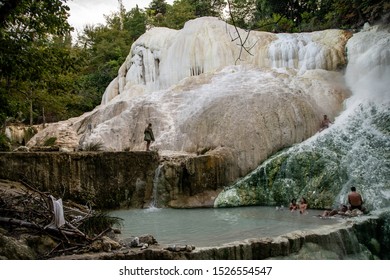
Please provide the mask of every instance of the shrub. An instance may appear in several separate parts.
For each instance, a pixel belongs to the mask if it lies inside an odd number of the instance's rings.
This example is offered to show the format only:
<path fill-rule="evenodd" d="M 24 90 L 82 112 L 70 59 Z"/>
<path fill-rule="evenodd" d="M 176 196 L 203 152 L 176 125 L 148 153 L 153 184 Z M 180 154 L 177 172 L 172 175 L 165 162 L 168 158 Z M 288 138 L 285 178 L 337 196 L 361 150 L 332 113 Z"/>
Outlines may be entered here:
<path fill-rule="evenodd" d="M 116 217 L 112 217 L 108 214 L 104 212 L 98 212 L 83 220 L 83 221 L 79 228 L 84 232 L 90 235 L 95 235 L 99 234 L 105 230 L 114 226 L 122 226 L 123 222 L 123 219 Z"/>
<path fill-rule="evenodd" d="M 0 133 L 0 151 L 7 151 L 7 152 L 11 150 L 11 146 L 10 141 L 6 135 L 2 133 Z"/>
<path fill-rule="evenodd" d="M 42 146 L 54 146 L 57 139 L 56 137 L 51 137 L 49 138 L 44 141 L 44 145 Z"/>
<path fill-rule="evenodd" d="M 84 146 L 83 150 L 86 151 L 102 151 L 103 149 L 103 143 L 101 142 L 92 142 L 94 143 L 89 143 Z"/>

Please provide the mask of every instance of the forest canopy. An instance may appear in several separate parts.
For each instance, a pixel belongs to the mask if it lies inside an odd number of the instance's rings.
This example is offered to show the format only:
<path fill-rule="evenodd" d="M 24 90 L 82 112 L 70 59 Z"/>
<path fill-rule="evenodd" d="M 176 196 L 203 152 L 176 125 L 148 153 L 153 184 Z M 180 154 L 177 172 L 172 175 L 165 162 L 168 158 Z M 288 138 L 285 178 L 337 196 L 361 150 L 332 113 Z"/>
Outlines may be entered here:
<path fill-rule="evenodd" d="M 152 0 L 146 8 L 142 9 L 137 6 L 129 11 L 125 9 L 121 0 L 118 0 L 118 10 L 110 15 L 105 15 L 105 24 L 86 25 L 76 38 L 71 37 L 72 28 L 68 22 L 69 13 L 68 0 L 0 0 L 0 122 L 3 129 L 8 123 L 15 122 L 27 124 L 36 124 L 64 120 L 91 110 L 99 104 L 104 90 L 117 75 L 118 70 L 128 54 L 131 44 L 148 29 L 159 26 L 180 30 L 188 20 L 205 16 L 218 17 L 238 27 L 250 30 L 259 30 L 275 32 L 306 32 L 332 28 L 349 29 L 358 29 L 366 22 L 389 21 L 390 5 L 388 1 L 382 0 L 309 0 L 305 1 L 295 0 L 175 0 L 171 6 L 164 0 Z"/>

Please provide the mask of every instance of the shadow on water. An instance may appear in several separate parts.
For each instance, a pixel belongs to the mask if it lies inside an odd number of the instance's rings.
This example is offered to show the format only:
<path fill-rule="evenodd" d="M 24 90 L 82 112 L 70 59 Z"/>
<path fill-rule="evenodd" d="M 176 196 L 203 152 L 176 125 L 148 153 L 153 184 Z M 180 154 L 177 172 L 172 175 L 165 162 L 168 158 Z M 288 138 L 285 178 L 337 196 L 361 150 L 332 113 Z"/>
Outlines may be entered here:
<path fill-rule="evenodd" d="M 250 238 L 273 237 L 297 230 L 308 230 L 317 228 L 323 225 L 327 225 L 337 223 L 339 219 L 321 219 L 315 216 L 323 212 L 320 210 L 309 210 L 306 215 L 302 215 L 297 212 L 291 212 L 287 210 L 277 210 L 273 207 L 238 207 L 234 208 L 217 208 L 185 209 L 157 208 L 139 209 L 119 210 L 111 212 L 111 215 L 124 219 L 121 238 L 127 238 L 133 236 L 139 236 L 145 234 L 150 234 L 154 236 L 160 244 L 191 244 L 200 247 L 216 246 L 231 242 Z"/>

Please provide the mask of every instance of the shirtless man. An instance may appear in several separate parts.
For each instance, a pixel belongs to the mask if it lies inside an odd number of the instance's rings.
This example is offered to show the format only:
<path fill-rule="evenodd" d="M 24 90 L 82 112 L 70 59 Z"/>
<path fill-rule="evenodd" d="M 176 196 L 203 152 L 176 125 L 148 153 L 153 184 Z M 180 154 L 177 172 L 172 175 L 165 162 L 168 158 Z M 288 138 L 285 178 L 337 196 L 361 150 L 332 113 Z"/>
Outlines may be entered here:
<path fill-rule="evenodd" d="M 362 208 L 363 201 L 362 197 L 357 191 L 356 193 L 356 189 L 353 185 L 353 187 L 351 187 L 351 191 L 348 195 L 348 202 L 350 205 L 350 210 L 358 209 L 361 211 L 363 211 L 363 206 Z"/>
<path fill-rule="evenodd" d="M 332 123 L 326 114 L 325 116 L 324 114 L 323 119 L 321 123 L 321 126 L 319 131 L 321 131 L 329 127 Z"/>

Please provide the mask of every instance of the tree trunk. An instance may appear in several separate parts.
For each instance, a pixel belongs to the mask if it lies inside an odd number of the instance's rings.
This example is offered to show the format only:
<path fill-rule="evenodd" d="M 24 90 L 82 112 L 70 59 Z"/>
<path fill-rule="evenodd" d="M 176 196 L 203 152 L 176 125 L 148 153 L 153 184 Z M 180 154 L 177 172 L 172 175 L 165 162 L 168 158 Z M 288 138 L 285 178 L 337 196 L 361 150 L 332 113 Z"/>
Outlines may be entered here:
<path fill-rule="evenodd" d="M 42 112 L 43 124 L 43 128 L 45 128 L 45 122 L 46 124 L 45 117 L 45 111 L 43 106 L 42 108 Z"/>
<path fill-rule="evenodd" d="M 33 123 L 33 104 L 31 98 L 30 100 L 30 124 L 32 127 Z"/>

